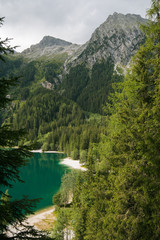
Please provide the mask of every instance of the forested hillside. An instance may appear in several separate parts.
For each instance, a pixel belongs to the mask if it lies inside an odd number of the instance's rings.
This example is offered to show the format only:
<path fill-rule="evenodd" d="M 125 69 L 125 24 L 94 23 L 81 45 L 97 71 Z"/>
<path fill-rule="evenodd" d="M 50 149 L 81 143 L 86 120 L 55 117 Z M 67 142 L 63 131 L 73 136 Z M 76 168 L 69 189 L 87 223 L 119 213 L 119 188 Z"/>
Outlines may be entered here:
<path fill-rule="evenodd" d="M 151 239 L 155 240 L 160 238 L 159 221 L 160 207 L 159 209 L 160 195 L 160 117 L 160 110 L 159 106 L 160 96 L 160 39 L 159 35 L 160 31 L 160 1 L 152 1 L 151 9 L 148 12 L 149 20 L 148 25 L 143 27 L 147 40 L 132 60 L 130 67 L 123 82 L 116 85 L 115 92 L 110 99 L 109 115 L 106 120 L 107 121 L 106 132 L 101 138 L 100 142 L 88 158 L 92 160 L 88 166 L 88 171 L 80 174 L 76 177 L 76 186 L 72 187 L 73 195 L 73 202 L 68 211 L 61 207 L 59 210 L 59 216 L 56 228 L 53 232 L 53 236 L 58 236 L 53 239 L 60 239 L 63 235 L 64 226 L 72 227 L 75 234 L 75 239 L 87 240 L 130 239 Z M 63 193 L 60 197 L 63 201 Z"/>
<path fill-rule="evenodd" d="M 14 107 L 14 113 L 13 117 L 9 118 L 8 122 L 12 124 L 16 129 L 23 128 L 26 130 L 27 134 L 26 138 L 23 142 L 28 142 L 37 143 L 37 148 L 41 148 L 41 146 L 43 150 L 54 150 L 65 151 L 68 155 L 72 155 L 74 159 L 75 158 L 79 158 L 80 154 L 80 150 L 88 150 L 90 143 L 99 141 L 100 134 L 103 130 L 103 126 L 105 123 L 102 116 L 87 113 L 82 110 L 77 104 L 70 100 L 61 96 L 58 94 L 47 89 L 40 87 L 25 102 L 18 102 Z M 22 142 L 18 143 L 21 144 Z"/>
<path fill-rule="evenodd" d="M 72 100 L 76 102 L 85 110 L 90 112 L 104 114 L 103 108 L 106 104 L 108 95 L 113 91 L 112 84 L 118 82 L 122 81 L 123 77 L 121 74 L 123 71 L 118 72 L 114 70 L 114 63 L 112 59 L 108 58 L 107 60 L 103 60 L 94 64 L 92 70 L 88 69 L 85 65 L 78 65 L 70 70 L 69 74 L 64 79 L 61 87 L 63 90 L 63 95 Z"/>
<path fill-rule="evenodd" d="M 90 113 L 83 110 L 78 104 L 61 94 L 61 89 L 59 89 L 60 81 L 58 81 L 62 66 L 63 61 L 53 60 L 48 62 L 44 61 L 40 61 L 24 62 L 24 59 L 11 57 L 1 64 L 1 73 L 4 77 L 9 75 L 16 74 L 22 76 L 19 80 L 16 86 L 11 88 L 9 98 L 11 97 L 14 101 L 5 109 L 1 115 L 1 121 L 4 121 L 12 125 L 14 129 L 24 128 L 26 132 L 26 138 L 20 141 L 19 144 L 28 143 L 32 143 L 36 144 L 37 148 L 41 148 L 44 150 L 54 150 L 65 151 L 66 153 L 74 158 L 81 158 L 83 161 L 87 159 L 88 150 L 91 143 L 99 141 L 101 132 L 104 131 L 105 122 L 102 116 Z M 81 80 L 83 80 L 83 76 L 81 74 Z M 51 83 L 51 85 L 47 85 L 47 83 Z"/>
<path fill-rule="evenodd" d="M 57 150 L 64 151 L 69 155 L 75 158 L 80 158 L 81 152 L 86 151 L 82 156 L 87 156 L 92 144 L 99 142 L 101 133 L 105 131 L 105 123 L 104 118 L 106 101 L 111 102 L 108 98 L 109 94 L 114 91 L 113 84 L 123 81 L 123 71 L 126 67 L 122 65 L 123 61 L 118 57 L 122 53 L 122 49 L 125 49 L 125 56 L 128 62 L 131 56 L 138 48 L 140 44 L 144 39 L 144 34 L 138 29 L 138 22 L 147 22 L 138 15 L 124 15 L 115 13 L 106 20 L 93 34 L 89 42 L 82 46 L 75 45 L 66 41 L 48 36 L 46 36 L 37 44 L 32 46 L 20 54 L 11 55 L 5 58 L 5 62 L 0 65 L 0 73 L 1 77 L 12 76 L 21 76 L 16 86 L 11 88 L 8 97 L 14 100 L 3 112 L 0 117 L 0 121 L 12 124 L 14 129 L 24 128 L 26 131 L 26 139 L 18 143 L 36 143 L 38 148 L 45 150 Z M 100 53 L 104 46 L 104 55 Z M 117 31 L 117 25 L 121 30 Z M 134 39 L 132 48 L 132 40 Z"/>
<path fill-rule="evenodd" d="M 26 139 L 18 143 L 33 143 L 44 150 L 56 150 L 63 151 L 75 159 L 80 158 L 84 160 L 83 161 L 87 159 L 89 149 L 92 143 L 96 143 L 99 142 L 101 133 L 105 131 L 104 129 L 105 123 L 103 115 L 104 115 L 104 110 L 103 108 L 107 100 L 108 94 L 113 91 L 112 87 L 112 83 L 122 81 L 123 75 L 114 71 L 114 65 L 110 58 L 107 62 L 98 63 L 93 67 L 91 75 L 85 66 L 78 65 L 70 71 L 66 78 L 61 84 L 59 79 L 59 75 L 62 67 L 62 62 L 53 61 L 45 62 L 33 61 L 25 64 L 21 59 L 12 59 L 7 59 L 7 63 L 9 63 L 10 71 L 23 76 L 20 80 L 16 87 L 12 88 L 10 92 L 10 97 L 14 99 L 11 105 L 4 112 L 2 116 L 5 121 L 13 126 L 14 129 L 24 128 L 27 134 L 26 135 Z M 2 73 L 6 76 L 7 69 L 2 68 Z M 17 70 L 17 64 L 18 64 L 19 70 Z"/>

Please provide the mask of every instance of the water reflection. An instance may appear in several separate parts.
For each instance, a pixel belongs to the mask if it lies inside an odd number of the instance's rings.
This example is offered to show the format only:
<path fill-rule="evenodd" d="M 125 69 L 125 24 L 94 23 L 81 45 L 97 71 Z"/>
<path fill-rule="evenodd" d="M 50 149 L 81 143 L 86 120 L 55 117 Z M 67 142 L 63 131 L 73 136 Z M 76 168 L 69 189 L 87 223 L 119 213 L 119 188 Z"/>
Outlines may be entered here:
<path fill-rule="evenodd" d="M 18 199 L 22 198 L 23 195 L 28 195 L 30 199 L 31 198 L 43 198 L 37 206 L 37 209 L 43 208 L 51 205 L 52 203 L 52 197 L 59 189 L 61 183 L 61 179 L 66 170 L 69 171 L 69 169 L 63 165 L 60 165 L 59 162 L 60 159 L 64 158 L 64 154 L 46 153 L 34 153 L 34 157 L 31 158 L 26 166 L 21 169 L 21 179 L 25 181 L 25 183 L 21 183 L 17 182 L 15 183 L 13 188 L 9 190 L 9 192 L 14 199 Z"/>

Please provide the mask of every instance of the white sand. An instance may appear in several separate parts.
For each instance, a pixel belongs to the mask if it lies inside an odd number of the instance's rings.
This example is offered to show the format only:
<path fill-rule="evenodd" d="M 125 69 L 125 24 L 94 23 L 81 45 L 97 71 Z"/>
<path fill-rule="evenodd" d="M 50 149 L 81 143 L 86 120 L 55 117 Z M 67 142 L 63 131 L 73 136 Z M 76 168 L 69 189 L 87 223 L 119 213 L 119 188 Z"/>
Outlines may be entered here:
<path fill-rule="evenodd" d="M 42 149 L 38 149 L 40 150 L 33 150 L 30 152 L 37 153 L 63 153 L 65 152 L 55 151 L 42 151 Z"/>
<path fill-rule="evenodd" d="M 50 208 L 52 209 L 47 209 L 42 212 L 38 213 L 35 213 L 35 214 L 28 217 L 27 219 L 27 223 L 30 225 L 35 225 L 33 224 L 37 223 L 42 220 L 46 218 L 47 216 L 55 211 L 55 207 Z"/>
<path fill-rule="evenodd" d="M 41 212 L 38 212 L 33 215 L 29 216 L 24 222 L 24 225 L 34 226 L 37 230 L 38 228 L 33 224 L 35 224 L 46 218 L 55 211 L 55 207 L 51 207 L 47 209 L 45 209 Z M 15 236 L 13 235 L 22 231 L 23 227 L 18 226 L 14 227 L 15 226 L 10 226 L 9 225 L 7 235 L 10 237 L 12 237 Z"/>
<path fill-rule="evenodd" d="M 79 169 L 84 171 L 88 170 L 84 167 L 82 167 L 82 163 L 81 165 L 79 160 L 73 160 L 69 157 L 68 157 L 64 159 L 59 163 L 65 165 L 66 165 L 74 169 Z M 42 149 L 38 149 L 40 150 L 33 150 L 30 152 L 37 153 L 63 153 L 65 152 L 51 151 L 42 151 Z"/>
<path fill-rule="evenodd" d="M 60 163 L 64 165 L 66 165 L 70 167 L 75 169 L 79 169 L 84 171 L 88 170 L 86 168 L 82 167 L 82 163 L 81 165 L 79 160 L 73 160 L 69 157 L 68 157 L 64 159 L 60 162 Z"/>
<path fill-rule="evenodd" d="M 40 149 L 38 150 L 33 150 L 30 152 L 37 153 L 42 153 L 42 150 Z"/>

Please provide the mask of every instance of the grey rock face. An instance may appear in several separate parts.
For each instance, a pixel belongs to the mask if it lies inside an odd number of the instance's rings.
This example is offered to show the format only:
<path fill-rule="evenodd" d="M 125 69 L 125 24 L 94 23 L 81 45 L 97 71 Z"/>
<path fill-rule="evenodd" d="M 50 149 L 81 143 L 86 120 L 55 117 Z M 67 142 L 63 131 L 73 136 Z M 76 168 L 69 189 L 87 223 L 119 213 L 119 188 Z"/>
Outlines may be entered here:
<path fill-rule="evenodd" d="M 74 66 L 83 62 L 85 62 L 91 69 L 94 63 L 102 59 L 106 59 L 110 56 L 114 61 L 116 63 L 127 65 L 131 58 L 136 52 L 139 48 L 140 44 L 144 42 L 145 38 L 140 29 L 140 24 L 145 24 L 147 20 L 142 18 L 139 15 L 129 14 L 126 15 L 115 13 L 109 16 L 105 22 L 98 27 L 92 35 L 90 40 L 87 42 L 83 48 L 83 50 L 75 60 L 74 59 L 71 63 L 70 59 L 67 64 L 70 66 Z"/>
<path fill-rule="evenodd" d="M 46 36 L 39 42 L 41 43 L 37 44 L 38 46 L 44 48 L 44 47 L 57 45 L 58 46 L 68 46 L 73 44 L 71 42 L 67 42 L 67 41 L 56 38 L 50 36 Z"/>
<path fill-rule="evenodd" d="M 64 54 L 65 53 L 69 56 L 73 54 L 79 47 L 79 45 L 59 39 L 50 36 L 46 36 L 37 44 L 33 45 L 29 48 L 25 50 L 21 53 L 24 57 L 31 59 L 34 59 L 39 58 L 43 56 L 50 58 L 51 58 L 56 55 Z"/>

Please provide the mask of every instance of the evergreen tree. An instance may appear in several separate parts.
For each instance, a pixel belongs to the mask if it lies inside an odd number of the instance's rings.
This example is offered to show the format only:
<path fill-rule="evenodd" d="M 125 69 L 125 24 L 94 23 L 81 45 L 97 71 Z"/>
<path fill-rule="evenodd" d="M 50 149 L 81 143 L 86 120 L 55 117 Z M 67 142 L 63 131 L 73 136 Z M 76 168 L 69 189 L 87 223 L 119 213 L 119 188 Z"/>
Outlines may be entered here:
<path fill-rule="evenodd" d="M 27 214 L 31 214 L 35 205 L 38 200 L 30 200 L 26 197 L 20 200 L 13 200 L 6 190 L 6 188 L 12 187 L 12 185 L 16 180 L 21 181 L 19 174 L 20 167 L 26 164 L 27 160 L 26 159 L 31 155 L 26 146 L 16 147 L 18 142 L 22 137 L 25 131 L 19 130 L 12 130 L 10 125 L 0 125 L 0 187 L 1 185 L 0 192 L 1 197 L 0 200 L 0 240 L 7 239 L 47 239 L 44 234 L 35 230 L 32 226 L 28 226 L 25 222 Z M 0 112 L 5 108 L 7 103 L 11 101 L 7 94 L 10 87 L 16 84 L 17 78 L 12 78 L 8 79 L 4 78 L 0 78 Z M 0 40 L 0 61 L 4 61 L 4 55 L 8 54 L 13 52 L 14 48 L 11 48 L 8 44 L 8 39 Z M 0 18 L 0 23 L 2 26 L 3 18 Z"/>
<path fill-rule="evenodd" d="M 107 120 L 107 134 L 103 137 L 99 146 L 100 159 L 95 159 L 95 167 L 91 177 L 85 180 L 80 190 L 78 186 L 74 205 L 75 211 L 78 215 L 75 226 L 76 239 L 86 239 L 105 240 L 112 239 L 123 240 L 146 239 L 156 240 L 160 239 L 159 219 L 160 213 L 160 209 L 159 205 L 160 199 L 160 112 L 159 104 L 160 100 L 160 20 L 159 16 L 160 10 L 159 0 L 152 0 L 152 4 L 151 8 L 148 12 L 150 19 L 147 25 L 143 27 L 147 38 L 146 43 L 140 49 L 133 59 L 128 73 L 125 78 L 124 82 L 120 84 L 112 98 L 112 102 L 110 110 L 110 115 Z"/>

